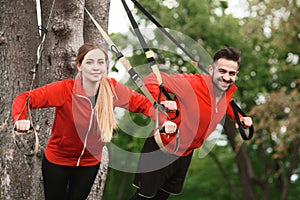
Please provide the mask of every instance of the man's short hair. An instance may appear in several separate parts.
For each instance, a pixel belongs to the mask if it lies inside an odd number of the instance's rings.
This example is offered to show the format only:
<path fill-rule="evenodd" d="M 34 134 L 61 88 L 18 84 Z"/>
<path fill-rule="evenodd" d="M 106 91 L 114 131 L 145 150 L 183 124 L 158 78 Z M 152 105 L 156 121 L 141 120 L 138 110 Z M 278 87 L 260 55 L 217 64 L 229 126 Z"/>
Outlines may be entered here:
<path fill-rule="evenodd" d="M 215 53 L 213 58 L 213 62 L 215 62 L 221 58 L 224 58 L 225 59 L 234 61 L 238 63 L 238 67 L 240 64 L 240 52 L 236 49 L 232 47 L 225 47 L 219 50 Z"/>

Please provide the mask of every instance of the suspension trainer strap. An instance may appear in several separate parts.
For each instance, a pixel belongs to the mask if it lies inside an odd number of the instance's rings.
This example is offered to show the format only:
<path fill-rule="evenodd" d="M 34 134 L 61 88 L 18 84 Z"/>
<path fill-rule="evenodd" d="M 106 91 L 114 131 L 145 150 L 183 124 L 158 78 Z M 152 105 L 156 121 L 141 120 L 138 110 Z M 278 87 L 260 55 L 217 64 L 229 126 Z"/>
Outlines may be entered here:
<path fill-rule="evenodd" d="M 16 139 L 16 138 L 18 134 L 18 129 L 17 131 L 14 123 L 13 132 L 13 138 L 14 142 L 19 149 L 24 155 L 29 156 L 33 156 L 37 154 L 39 145 L 39 141 L 37 133 L 34 127 L 31 112 L 29 100 L 30 101 L 31 90 L 32 91 L 36 76 L 36 73 L 38 70 L 39 65 L 42 53 L 45 40 L 47 32 L 48 32 L 47 28 L 48 28 L 53 11 L 55 3 L 55 0 L 53 0 L 46 28 L 42 26 L 42 20 L 41 9 L 40 0 L 36 0 L 36 8 L 38 29 L 40 37 L 42 37 L 41 41 L 37 49 L 36 56 L 37 54 L 37 59 L 33 69 L 29 72 L 32 73 L 32 78 L 30 86 L 29 92 L 24 105 L 20 113 L 16 119 L 16 121 L 17 121 L 23 112 L 27 109 L 29 121 L 30 121 L 30 127 L 29 132 L 34 132 L 32 133 L 22 133 L 25 134 L 34 134 L 35 142 L 35 143 L 31 152 L 26 152 L 22 150 Z"/>
<path fill-rule="evenodd" d="M 24 111 L 26 108 L 27 106 L 28 115 L 30 123 L 30 127 L 27 133 L 26 132 L 22 133 L 18 133 L 18 131 L 14 123 L 13 132 L 13 140 L 18 149 L 26 156 L 33 156 L 37 154 L 39 145 L 39 140 L 38 135 L 33 125 L 31 112 L 29 104 L 30 96 L 28 96 L 26 100 L 26 102 L 21 110 L 21 111 L 16 120 L 18 120 L 20 116 Z M 30 151 L 25 151 L 17 141 L 21 141 L 22 143 L 26 143 L 25 139 L 23 138 L 22 134 L 34 134 L 34 141 L 33 150 L 31 146 L 31 148 Z M 19 137 L 19 140 L 16 139 L 16 137 Z"/>
<path fill-rule="evenodd" d="M 208 72 L 205 68 L 204 66 L 203 66 L 198 62 L 196 60 L 179 42 L 159 23 L 144 7 L 135 0 L 131 0 L 142 13 L 153 23 L 159 28 L 161 32 L 162 32 L 178 47 L 192 60 L 191 62 L 193 66 L 198 66 L 204 73 L 208 74 Z"/>
<path fill-rule="evenodd" d="M 161 93 L 162 93 L 166 96 L 167 100 L 172 100 L 172 98 L 169 94 L 164 88 L 164 87 L 161 75 L 155 59 L 153 55 L 153 53 L 148 46 L 140 30 L 138 25 L 131 12 L 125 0 L 121 0 L 133 28 L 142 47 L 148 62 L 154 74 L 155 74 L 159 85 L 160 93 L 158 97 L 158 103 L 160 103 Z M 179 112 L 177 109 L 175 119 L 177 116 L 178 118 Z"/>
<path fill-rule="evenodd" d="M 242 116 L 246 117 L 246 115 L 234 101 L 232 100 L 230 103 L 230 104 L 233 109 L 236 121 L 238 125 L 241 136 L 244 140 L 250 140 L 253 136 L 254 132 L 254 128 L 252 124 L 249 128 L 249 134 L 247 137 L 247 133 L 246 135 L 244 128 L 244 124 L 240 121 L 239 112 Z"/>
<path fill-rule="evenodd" d="M 41 42 L 38 47 L 37 50 L 36 55 L 37 53 L 37 58 L 36 63 L 34 67 L 30 72 L 32 73 L 32 82 L 30 88 L 31 91 L 33 88 L 34 81 L 36 76 L 36 72 L 38 71 L 39 64 L 41 57 L 43 49 L 46 36 L 48 32 L 48 28 L 53 11 L 55 3 L 55 0 L 53 0 L 48 20 L 46 27 L 44 27 L 42 26 L 41 13 L 40 0 L 36 0 L 37 21 L 38 25 L 38 29 L 39 33 L 42 38 Z"/>
<path fill-rule="evenodd" d="M 163 106 L 157 103 L 147 88 L 144 84 L 141 77 L 140 76 L 131 65 L 130 63 L 119 50 L 112 40 L 110 39 L 108 35 L 103 29 L 100 25 L 94 18 L 86 8 L 85 9 L 86 13 L 88 14 L 92 21 L 103 37 L 108 44 L 110 48 L 111 51 L 114 52 L 117 58 L 122 64 L 125 67 L 131 78 L 134 82 L 142 91 L 146 97 L 147 97 L 154 107 L 167 116 L 167 115 Z"/>
<path fill-rule="evenodd" d="M 121 0 L 125 9 L 132 26 L 136 34 L 143 49 L 147 59 L 148 63 L 152 69 L 152 70 L 156 76 L 160 89 L 161 92 L 165 95 L 168 100 L 172 100 L 171 96 L 165 91 L 161 75 L 155 59 L 154 58 L 153 53 L 148 46 L 143 36 L 142 35 L 137 23 L 136 22 L 132 14 L 125 1 L 126 0 Z M 158 102 L 160 102 L 160 98 L 159 97 Z"/>
<path fill-rule="evenodd" d="M 37 22 L 39 28 L 41 26 L 42 27 L 41 11 L 41 9 L 40 0 L 36 0 L 36 6 L 37 18 Z M 41 38 L 42 35 L 42 30 L 39 30 L 39 34 Z"/>
<path fill-rule="evenodd" d="M 130 10 L 127 5 L 126 1 L 125 0 L 121 0 L 133 28 L 140 43 L 146 56 L 148 63 L 150 66 L 153 72 L 156 76 L 159 86 L 160 93 L 159 94 L 157 100 L 160 104 L 161 94 L 164 94 L 167 99 L 168 100 L 172 100 L 172 98 L 169 94 L 164 88 L 164 87 L 161 75 L 155 59 L 153 55 L 153 53 L 148 46 L 139 28 L 137 23 L 134 18 Z M 164 133 L 164 127 L 160 129 L 158 127 L 158 121 L 156 121 L 156 127 L 157 131 L 154 135 L 154 137 L 158 145 L 162 151 L 167 152 L 168 152 L 165 148 L 160 137 L 160 133 Z M 178 129 L 176 130 L 175 145 L 173 151 L 173 152 L 177 152 L 177 151 L 179 147 L 179 131 Z M 174 118 L 171 118 L 171 121 L 179 116 L 179 110 L 176 110 L 176 114 Z M 158 116 L 155 117 L 158 119 Z"/>

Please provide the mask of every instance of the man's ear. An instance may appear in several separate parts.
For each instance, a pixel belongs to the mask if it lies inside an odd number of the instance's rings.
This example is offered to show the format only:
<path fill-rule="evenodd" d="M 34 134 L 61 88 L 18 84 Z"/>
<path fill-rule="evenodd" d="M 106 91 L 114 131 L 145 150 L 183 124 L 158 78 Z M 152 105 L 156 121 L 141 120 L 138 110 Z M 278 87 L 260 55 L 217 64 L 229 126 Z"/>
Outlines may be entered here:
<path fill-rule="evenodd" d="M 213 66 L 211 64 L 209 67 L 209 74 L 211 74 L 212 76 L 213 72 Z"/>

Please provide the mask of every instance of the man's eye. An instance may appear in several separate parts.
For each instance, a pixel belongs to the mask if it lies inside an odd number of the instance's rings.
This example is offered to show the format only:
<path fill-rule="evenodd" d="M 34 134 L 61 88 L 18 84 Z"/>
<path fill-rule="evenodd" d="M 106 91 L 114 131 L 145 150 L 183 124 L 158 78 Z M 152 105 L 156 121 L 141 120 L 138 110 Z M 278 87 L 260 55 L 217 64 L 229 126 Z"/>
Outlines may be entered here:
<path fill-rule="evenodd" d="M 223 74 L 227 72 L 226 70 L 220 69 L 219 68 L 219 72 Z"/>
<path fill-rule="evenodd" d="M 231 76 L 235 76 L 236 74 L 236 72 L 229 72 L 230 77 Z"/>

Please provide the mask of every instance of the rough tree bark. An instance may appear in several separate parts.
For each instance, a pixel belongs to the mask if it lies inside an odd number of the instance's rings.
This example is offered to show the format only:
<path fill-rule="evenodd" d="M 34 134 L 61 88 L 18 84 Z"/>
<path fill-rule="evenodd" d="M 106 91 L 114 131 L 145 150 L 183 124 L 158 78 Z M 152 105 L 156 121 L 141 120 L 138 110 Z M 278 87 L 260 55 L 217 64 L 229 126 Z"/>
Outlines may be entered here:
<path fill-rule="evenodd" d="M 53 119 L 53 109 L 41 109 L 33 111 L 33 119 L 34 125 L 39 135 L 40 142 L 39 151 L 37 155 L 33 157 L 26 157 L 13 145 L 12 134 L 13 122 L 11 118 L 11 106 L 13 98 L 21 92 L 28 90 L 31 82 L 32 76 L 29 72 L 34 67 L 36 60 L 36 51 L 41 39 L 38 33 L 36 16 L 35 1 L 15 0 L 10 1 L 4 0 L 0 0 L 1 5 L 0 10 L 0 71 L 1 75 L 0 84 L 0 158 L 0 176 L 1 180 L 0 199 L 44 199 L 41 169 L 41 161 L 44 148 L 49 136 Z M 76 0 L 64 1 L 56 0 L 52 16 L 50 20 L 42 57 L 35 82 L 34 88 L 55 81 L 74 76 L 76 72 L 74 61 L 76 51 L 83 42 L 88 41 L 103 43 L 99 35 L 88 19 L 85 20 L 84 5 L 93 13 L 98 13 L 93 16 L 101 23 L 106 31 L 108 24 L 108 16 L 110 0 Z M 105 183 L 108 158 L 107 150 L 105 152 L 106 165 L 102 165 L 90 195 L 88 199 L 101 199 L 104 186 L 100 178 L 101 176 Z M 52 0 L 48 1 L 41 1 L 42 15 L 43 26 L 46 26 L 52 5 Z"/>

